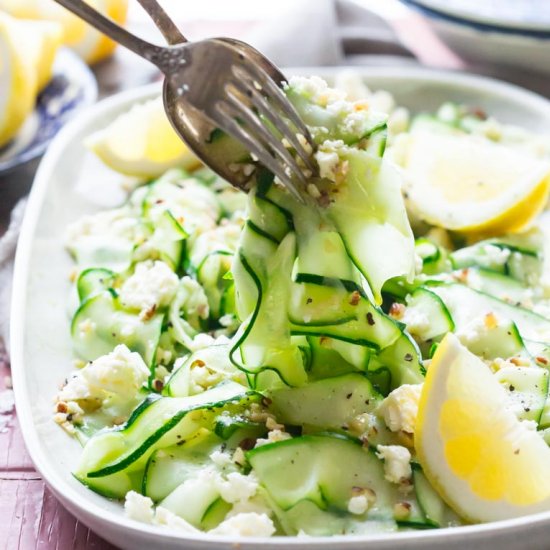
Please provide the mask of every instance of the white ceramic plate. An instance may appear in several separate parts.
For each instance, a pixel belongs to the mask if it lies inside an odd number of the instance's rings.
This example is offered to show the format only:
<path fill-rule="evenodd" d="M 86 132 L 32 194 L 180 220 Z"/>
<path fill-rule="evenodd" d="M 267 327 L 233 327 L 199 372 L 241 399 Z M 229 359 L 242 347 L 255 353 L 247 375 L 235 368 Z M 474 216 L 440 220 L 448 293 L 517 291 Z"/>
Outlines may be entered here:
<path fill-rule="evenodd" d="M 33 462 L 52 490 L 65 506 L 84 523 L 111 542 L 125 549 L 166 548 L 252 550 L 260 545 L 266 549 L 297 547 L 303 549 L 336 548 L 349 550 L 363 548 L 406 549 L 430 549 L 444 546 L 448 550 L 469 548 L 475 545 L 485 549 L 544 548 L 550 536 L 550 512 L 516 520 L 477 526 L 366 537 L 244 539 L 185 536 L 125 519 L 121 506 L 89 491 L 70 475 L 81 450 L 78 443 L 67 436 L 52 420 L 52 398 L 59 385 L 72 369 L 72 360 L 68 314 L 70 258 L 64 250 L 62 238 L 66 225 L 85 214 L 122 200 L 117 187 L 99 183 L 108 179 L 97 163 L 92 161 L 82 144 L 83 138 L 106 124 L 132 104 L 156 94 L 160 90 L 155 86 L 128 92 L 102 102 L 68 125 L 53 142 L 39 168 L 29 202 L 17 253 L 12 308 L 12 367 L 18 415 L 25 441 Z M 369 87 L 390 90 L 399 102 L 414 110 L 434 109 L 445 100 L 462 101 L 482 108 L 504 121 L 520 124 L 540 133 L 550 128 L 550 102 L 527 91 L 491 80 L 463 75 L 406 68 L 362 70 Z M 336 69 L 310 69 L 292 72 L 320 74 L 330 79 Z M 93 193 L 84 196 L 81 190 L 91 183 L 96 187 Z M 90 199 L 101 197 L 102 206 Z"/>

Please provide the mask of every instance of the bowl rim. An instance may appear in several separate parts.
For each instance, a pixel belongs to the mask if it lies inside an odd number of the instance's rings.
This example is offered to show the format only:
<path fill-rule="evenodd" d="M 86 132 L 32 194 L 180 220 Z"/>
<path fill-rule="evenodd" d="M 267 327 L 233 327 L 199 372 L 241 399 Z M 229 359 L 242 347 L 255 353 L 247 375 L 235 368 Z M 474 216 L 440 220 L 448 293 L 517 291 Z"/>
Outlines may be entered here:
<path fill-rule="evenodd" d="M 443 3 L 432 0 L 399 0 L 404 4 L 434 19 L 461 25 L 466 26 L 479 31 L 504 34 L 542 40 L 550 40 L 550 22 L 546 23 L 524 22 L 517 21 L 513 22 L 488 16 L 484 16 L 478 15 L 471 11 L 446 7 Z"/>
<path fill-rule="evenodd" d="M 186 534 L 139 522 L 111 512 L 98 504 L 82 497 L 70 483 L 48 465 L 54 460 L 43 448 L 30 405 L 25 370 L 25 318 L 30 261 L 37 223 L 42 213 L 43 204 L 57 165 L 66 148 L 96 117 L 120 111 L 136 102 L 145 100 L 160 92 L 159 84 L 156 83 L 122 92 L 101 101 L 68 123 L 56 136 L 40 164 L 29 199 L 23 223 L 15 260 L 10 336 L 12 372 L 18 418 L 26 448 L 36 468 L 52 491 L 68 510 L 88 526 L 103 524 L 113 529 L 122 528 L 145 541 L 154 536 L 159 543 L 194 543 L 204 548 L 219 547 L 234 548 L 237 543 L 241 549 L 254 550 L 261 544 L 274 547 L 307 547 L 312 545 L 327 548 L 359 549 L 366 543 L 392 546 L 417 541 L 433 542 L 458 541 L 465 544 L 477 542 L 496 533 L 512 536 L 515 529 L 544 524 L 550 526 L 550 511 L 496 522 L 450 528 L 371 535 L 340 535 L 329 537 L 240 537 Z M 528 102 L 550 122 L 550 101 L 528 90 L 490 78 L 439 70 L 412 67 L 366 68 L 340 66 L 336 67 L 306 67 L 287 70 L 287 74 L 305 74 L 329 77 L 342 70 L 348 69 L 358 73 L 364 78 L 386 78 L 416 82 L 436 82 L 456 85 L 508 97 L 513 102 Z M 109 537 L 107 528 L 102 535 Z"/>

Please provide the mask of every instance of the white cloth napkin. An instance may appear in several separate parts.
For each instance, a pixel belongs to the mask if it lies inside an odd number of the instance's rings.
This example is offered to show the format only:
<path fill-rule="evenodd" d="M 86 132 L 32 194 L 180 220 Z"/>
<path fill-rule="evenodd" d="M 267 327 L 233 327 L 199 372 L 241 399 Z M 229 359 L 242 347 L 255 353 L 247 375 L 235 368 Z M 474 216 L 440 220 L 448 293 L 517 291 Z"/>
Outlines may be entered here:
<path fill-rule="evenodd" d="M 12 211 L 10 224 L 7 230 L 0 240 L 0 352 L 3 344 L 7 352 L 9 352 L 9 325 L 11 294 L 13 271 L 13 260 L 20 229 L 26 204 L 26 199 L 22 199 L 17 204 Z"/>

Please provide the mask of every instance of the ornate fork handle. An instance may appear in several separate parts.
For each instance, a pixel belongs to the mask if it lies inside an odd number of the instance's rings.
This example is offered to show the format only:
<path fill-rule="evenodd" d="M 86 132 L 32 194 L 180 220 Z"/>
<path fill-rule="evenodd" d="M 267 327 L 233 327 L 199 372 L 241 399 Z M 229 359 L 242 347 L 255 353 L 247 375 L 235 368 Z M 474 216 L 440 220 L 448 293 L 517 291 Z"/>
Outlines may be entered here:
<path fill-rule="evenodd" d="M 150 16 L 169 44 L 174 45 L 187 42 L 187 40 L 159 3 L 155 0 L 137 0 L 143 8 Z"/>

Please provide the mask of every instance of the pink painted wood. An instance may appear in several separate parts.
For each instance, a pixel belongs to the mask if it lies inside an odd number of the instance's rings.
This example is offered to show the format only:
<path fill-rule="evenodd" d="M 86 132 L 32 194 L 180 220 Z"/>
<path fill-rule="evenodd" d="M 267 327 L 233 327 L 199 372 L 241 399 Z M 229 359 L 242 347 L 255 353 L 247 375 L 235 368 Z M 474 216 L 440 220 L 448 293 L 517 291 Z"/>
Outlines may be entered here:
<path fill-rule="evenodd" d="M 14 409 L 6 427 L 0 431 L 0 550 L 116 550 L 114 546 L 108 543 L 92 532 L 62 507 L 45 485 L 39 474 L 35 471 L 25 448 L 16 415 Z M 0 356 L 0 391 L 5 390 L 9 374 L 9 368 L 4 356 Z"/>

